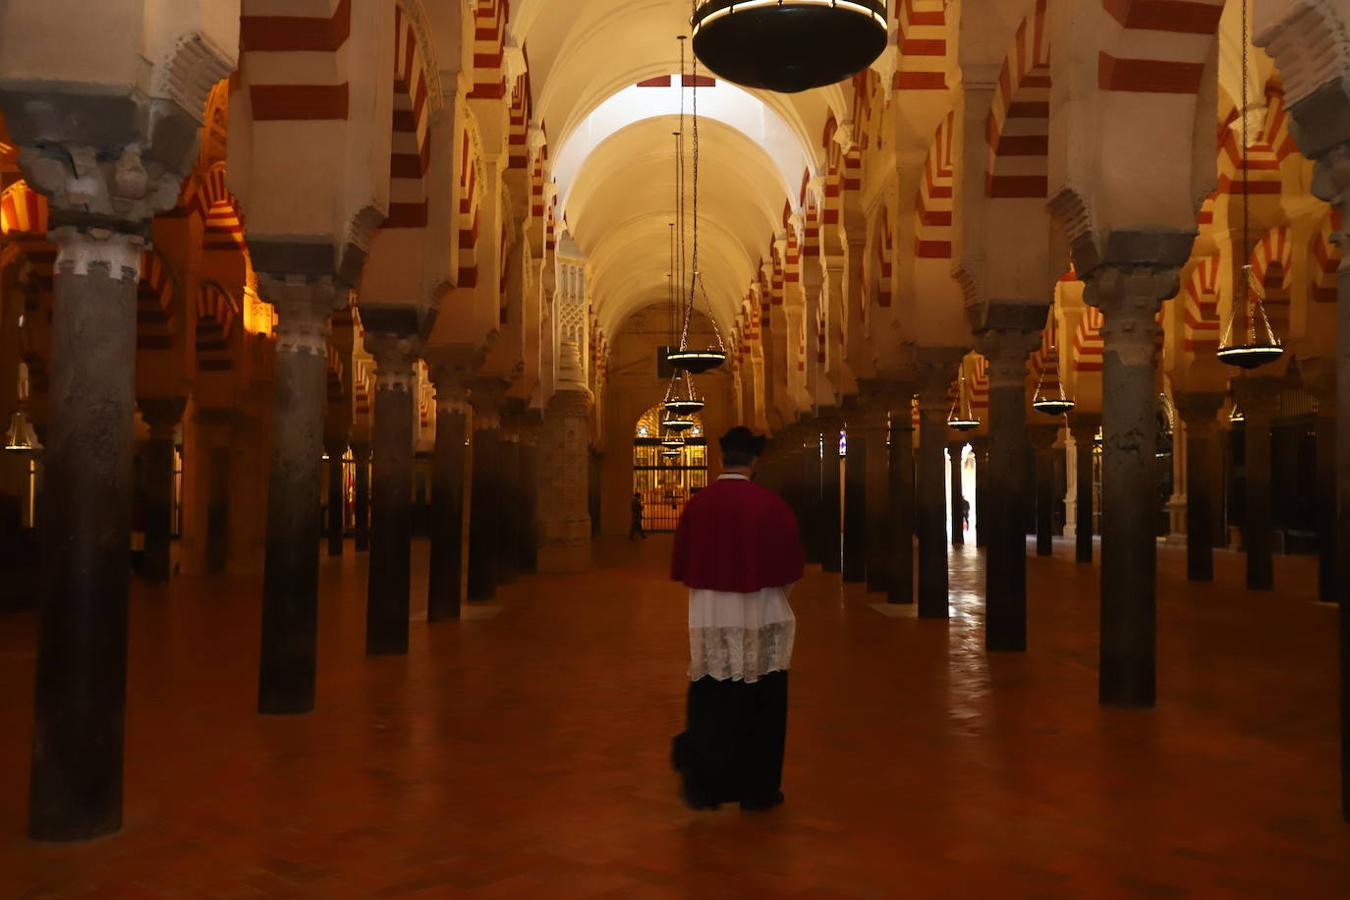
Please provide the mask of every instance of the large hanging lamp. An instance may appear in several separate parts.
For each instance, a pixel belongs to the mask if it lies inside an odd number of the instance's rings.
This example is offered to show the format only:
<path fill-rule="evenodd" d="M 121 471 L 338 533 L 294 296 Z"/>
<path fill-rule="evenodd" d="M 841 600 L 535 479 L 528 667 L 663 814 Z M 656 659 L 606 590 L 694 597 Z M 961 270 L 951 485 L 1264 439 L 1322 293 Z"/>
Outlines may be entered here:
<path fill-rule="evenodd" d="M 1058 357 L 1054 314 L 1052 310 L 1050 323 L 1051 333 L 1050 351 L 1055 354 L 1056 364 L 1055 384 L 1053 390 L 1048 383 L 1048 376 L 1051 370 L 1048 366 L 1042 365 L 1032 404 L 1034 410 L 1045 415 L 1058 417 L 1066 415 L 1076 407 L 1076 402 L 1065 394 L 1062 382 L 1058 376 Z"/>
<path fill-rule="evenodd" d="M 5 439 L 5 451 L 16 454 L 30 454 L 39 448 L 39 443 L 34 430 L 23 409 L 19 408 L 12 415 Z"/>
<path fill-rule="evenodd" d="M 690 223 L 692 235 L 690 243 L 689 264 L 687 271 L 684 265 L 684 219 L 682 202 L 680 209 L 679 249 L 680 299 L 683 309 L 683 320 L 678 347 L 667 355 L 667 359 L 676 369 L 693 374 L 703 374 L 724 364 L 728 355 L 699 268 L 699 249 L 700 146 L 698 104 L 698 65 L 696 57 L 693 64 L 692 99 L 692 170 Z M 713 341 L 704 347 L 690 346 L 689 333 L 698 296 L 703 298 L 707 316 L 713 330 Z M 683 85 L 685 65 L 684 43 L 681 39 L 680 81 Z M 681 140 L 679 166 L 682 179 L 684 169 L 683 158 L 683 144 Z M 683 131 L 683 93 L 681 93 L 681 134 Z M 684 195 L 681 187 L 681 202 Z"/>
<path fill-rule="evenodd" d="M 960 432 L 970 431 L 978 428 L 983 423 L 974 415 L 971 400 L 966 389 L 965 364 L 963 360 L 959 369 L 957 396 L 954 400 L 948 419 L 947 424 L 950 429 Z"/>
<path fill-rule="evenodd" d="M 1217 353 L 1218 360 L 1226 364 L 1248 371 L 1278 360 L 1284 353 L 1284 346 L 1271 325 L 1264 309 L 1265 292 L 1249 262 L 1242 266 L 1240 284 L 1234 285 L 1232 314 Z M 1246 112 L 1248 97 L 1248 45 L 1249 41 L 1248 0 L 1242 0 L 1241 35 L 1242 59 L 1240 111 L 1242 140 L 1240 162 L 1242 173 L 1242 258 L 1248 261 L 1251 252 L 1248 123 Z M 1240 310 L 1245 327 L 1237 328 Z"/>
<path fill-rule="evenodd" d="M 706 0 L 696 3 L 692 19 L 694 54 L 720 77 L 744 86 L 786 93 L 794 93 L 841 82 L 870 66 L 885 49 L 889 38 L 886 0 Z"/>

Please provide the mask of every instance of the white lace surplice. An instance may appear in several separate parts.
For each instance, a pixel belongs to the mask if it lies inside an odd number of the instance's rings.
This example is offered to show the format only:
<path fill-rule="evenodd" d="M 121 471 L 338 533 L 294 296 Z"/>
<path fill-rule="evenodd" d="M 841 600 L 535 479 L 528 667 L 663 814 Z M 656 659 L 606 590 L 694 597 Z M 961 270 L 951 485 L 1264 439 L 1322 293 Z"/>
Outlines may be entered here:
<path fill-rule="evenodd" d="M 718 681 L 737 680 L 752 684 L 765 674 L 789 669 L 795 634 L 795 618 L 787 600 L 787 591 L 782 587 L 765 589 L 754 593 L 736 593 L 694 589 L 689 590 L 690 677 L 692 681 L 709 675 Z"/>

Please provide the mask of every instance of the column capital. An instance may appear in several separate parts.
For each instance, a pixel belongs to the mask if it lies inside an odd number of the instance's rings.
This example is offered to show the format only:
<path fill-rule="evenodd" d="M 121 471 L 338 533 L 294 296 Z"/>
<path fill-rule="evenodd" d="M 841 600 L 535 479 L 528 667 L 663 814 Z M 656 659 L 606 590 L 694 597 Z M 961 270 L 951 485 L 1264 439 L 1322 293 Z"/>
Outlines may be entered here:
<path fill-rule="evenodd" d="M 330 335 L 332 314 L 347 304 L 347 291 L 332 275 L 310 276 L 298 274 L 275 274 L 258 272 L 259 294 L 277 310 L 276 352 L 323 356 L 327 356 L 327 342 Z"/>
<path fill-rule="evenodd" d="M 1256 418 L 1272 418 L 1279 409 L 1281 395 L 1286 386 L 1284 379 L 1272 376 L 1245 374 L 1233 382 L 1233 388 L 1245 417 L 1249 420 Z"/>
<path fill-rule="evenodd" d="M 1149 264 L 1136 262 L 1125 265 L 1105 265 L 1095 270 L 1086 279 L 1085 302 L 1103 313 L 1102 335 L 1110 353 L 1115 353 L 1125 365 L 1152 365 L 1161 329 L 1156 319 L 1162 302 L 1178 293 L 1180 268 L 1168 262 Z"/>
<path fill-rule="evenodd" d="M 917 352 L 916 375 L 920 414 L 938 412 L 945 414 L 950 410 L 951 404 L 950 388 L 956 378 L 958 369 L 966 353 L 965 349 L 953 347 L 935 348 L 920 347 Z"/>
<path fill-rule="evenodd" d="M 1068 426 L 1075 441 L 1084 441 L 1091 443 L 1102 424 L 1102 417 L 1099 413 L 1081 412 L 1075 412 L 1068 415 Z"/>
<path fill-rule="evenodd" d="M 498 430 L 501 425 L 501 411 L 508 385 L 503 379 L 490 377 L 475 377 L 469 383 L 468 399 L 474 413 L 474 430 Z"/>
<path fill-rule="evenodd" d="M 180 421 L 186 406 L 186 397 L 170 396 L 166 397 L 138 398 L 137 403 L 143 419 L 149 428 L 152 438 L 171 438 Z"/>
<path fill-rule="evenodd" d="M 1043 451 L 1052 449 L 1059 435 L 1060 425 L 1035 425 L 1028 427 L 1028 436 L 1034 451 Z"/>
<path fill-rule="evenodd" d="M 1224 394 L 1216 392 L 1179 392 L 1172 395 L 1173 404 L 1189 433 L 1202 431 L 1210 432 L 1218 430 L 1217 416 L 1225 401 Z"/>
<path fill-rule="evenodd" d="M 421 341 L 414 336 L 401 333 L 367 331 L 363 340 L 365 349 L 374 357 L 376 364 L 376 391 L 393 391 L 407 393 L 412 390 L 414 369 L 421 352 Z"/>
<path fill-rule="evenodd" d="M 52 231 L 59 232 L 68 228 L 97 235 L 124 234 L 147 238 L 151 218 L 176 206 L 184 172 L 148 158 L 137 143 L 108 148 L 66 141 L 58 141 L 38 146 L 25 145 L 20 147 L 19 164 L 29 185 L 46 196 L 49 203 Z"/>
<path fill-rule="evenodd" d="M 1042 331 L 1018 328 L 985 328 L 975 335 L 975 347 L 985 358 L 988 364 L 987 374 L 991 388 L 1024 386 L 1027 375 L 1027 360 L 1030 354 L 1042 345 Z"/>

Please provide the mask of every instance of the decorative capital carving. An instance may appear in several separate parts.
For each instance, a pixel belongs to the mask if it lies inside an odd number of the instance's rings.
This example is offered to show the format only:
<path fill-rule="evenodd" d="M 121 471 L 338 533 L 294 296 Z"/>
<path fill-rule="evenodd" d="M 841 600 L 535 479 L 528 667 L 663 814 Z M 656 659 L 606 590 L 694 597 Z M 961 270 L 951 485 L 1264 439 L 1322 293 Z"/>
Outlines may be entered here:
<path fill-rule="evenodd" d="M 1102 266 L 1088 278 L 1084 296 L 1085 303 L 1102 311 L 1104 323 L 1101 329 L 1107 355 L 1116 354 L 1126 366 L 1152 365 L 1161 328 L 1156 319 L 1161 303 L 1179 291 L 1179 268 L 1164 266 L 1136 266 Z"/>
<path fill-rule="evenodd" d="M 412 390 L 415 364 L 421 354 L 421 343 L 417 338 L 402 334 L 382 332 L 366 332 L 363 342 L 366 350 L 374 357 L 376 364 L 376 391 L 394 391 L 407 393 Z"/>
<path fill-rule="evenodd" d="M 259 294 L 277 310 L 276 349 L 278 353 L 294 353 L 326 356 L 333 312 L 345 305 L 349 294 L 332 276 L 309 277 L 301 275 L 276 276 L 260 272 L 258 276 Z"/>
<path fill-rule="evenodd" d="M 111 153 L 92 146 L 75 144 L 20 147 L 19 163 L 30 185 L 45 195 L 50 203 L 52 227 L 70 226 L 145 234 L 154 215 L 172 209 L 178 198 L 181 174 L 152 159 L 147 166 L 139 145 L 129 144 Z"/>
<path fill-rule="evenodd" d="M 153 438 L 168 438 L 172 436 L 182 418 L 186 404 L 187 397 L 171 396 L 167 397 L 138 398 L 137 404 Z"/>
<path fill-rule="evenodd" d="M 1026 363 L 1030 354 L 1042 345 L 1042 335 L 1040 330 L 1033 330 L 990 328 L 977 333 L 975 342 L 976 348 L 988 361 L 988 377 L 991 389 L 1023 386 L 1027 375 Z"/>

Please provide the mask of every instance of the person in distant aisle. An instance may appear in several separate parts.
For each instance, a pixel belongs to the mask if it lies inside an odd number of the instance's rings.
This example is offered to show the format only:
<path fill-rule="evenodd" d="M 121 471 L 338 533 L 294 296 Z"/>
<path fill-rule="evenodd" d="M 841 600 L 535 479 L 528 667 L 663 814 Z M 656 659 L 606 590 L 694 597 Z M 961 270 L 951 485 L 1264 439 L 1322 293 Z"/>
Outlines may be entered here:
<path fill-rule="evenodd" d="M 762 453 L 767 439 L 737 426 L 720 439 L 725 474 L 689 500 L 677 526 L 672 564 L 672 578 L 686 585 L 689 592 L 689 634 L 691 655 L 686 730 L 673 740 L 672 763 L 682 777 L 684 801 L 694 809 L 715 808 L 723 802 L 739 802 L 743 810 L 763 810 L 782 804 L 781 777 L 785 746 L 787 707 L 787 676 L 795 635 L 795 617 L 788 603 L 788 592 L 803 573 L 804 558 L 796 519 L 790 507 L 773 492 L 751 482 L 757 457 Z"/>
<path fill-rule="evenodd" d="M 969 500 L 962 496 L 962 522 L 963 530 L 969 530 L 970 524 L 970 516 L 971 506 Z"/>
<path fill-rule="evenodd" d="M 647 535 L 643 526 L 644 506 L 640 492 L 634 492 L 631 505 L 632 519 L 629 536 L 629 541 L 639 538 L 646 539 Z"/>

